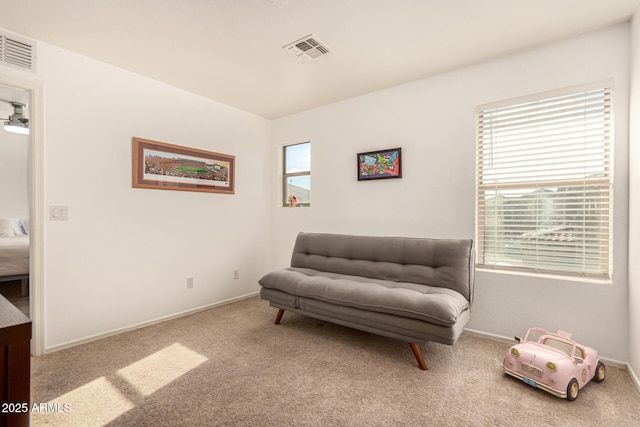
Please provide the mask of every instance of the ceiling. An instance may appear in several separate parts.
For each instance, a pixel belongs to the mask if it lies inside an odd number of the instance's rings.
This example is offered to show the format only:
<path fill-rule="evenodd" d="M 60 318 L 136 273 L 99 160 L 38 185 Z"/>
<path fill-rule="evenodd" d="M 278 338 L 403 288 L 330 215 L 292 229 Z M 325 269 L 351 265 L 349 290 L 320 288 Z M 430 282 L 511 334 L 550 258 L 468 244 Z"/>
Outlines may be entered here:
<path fill-rule="evenodd" d="M 91 57 L 270 119 L 276 118 L 429 76 L 625 21 L 640 7 L 640 0 L 271 0 L 35 0 L 15 1 L 1 0 L 0 27 L 18 34 Z M 312 33 L 328 46 L 331 53 L 304 64 L 281 47 Z"/>

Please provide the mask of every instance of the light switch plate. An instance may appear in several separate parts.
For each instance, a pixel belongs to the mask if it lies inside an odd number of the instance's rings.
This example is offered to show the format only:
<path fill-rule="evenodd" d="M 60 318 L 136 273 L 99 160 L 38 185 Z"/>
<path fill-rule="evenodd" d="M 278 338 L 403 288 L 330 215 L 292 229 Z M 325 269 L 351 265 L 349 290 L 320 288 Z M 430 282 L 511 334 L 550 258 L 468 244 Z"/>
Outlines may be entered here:
<path fill-rule="evenodd" d="M 69 218 L 69 207 L 67 206 L 50 206 L 50 212 L 49 219 L 52 220 L 67 221 Z"/>

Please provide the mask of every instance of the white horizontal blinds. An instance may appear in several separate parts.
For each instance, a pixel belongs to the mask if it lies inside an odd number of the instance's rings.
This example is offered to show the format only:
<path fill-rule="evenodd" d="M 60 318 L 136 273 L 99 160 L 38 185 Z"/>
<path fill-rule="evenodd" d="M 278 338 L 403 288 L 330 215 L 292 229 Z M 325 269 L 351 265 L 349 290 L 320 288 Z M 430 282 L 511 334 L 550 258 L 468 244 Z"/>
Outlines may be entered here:
<path fill-rule="evenodd" d="M 611 138 L 611 90 L 607 86 L 573 91 L 491 108 L 481 107 L 478 112 L 477 203 L 478 264 L 482 267 L 608 278 L 611 270 L 611 201 L 612 179 Z"/>

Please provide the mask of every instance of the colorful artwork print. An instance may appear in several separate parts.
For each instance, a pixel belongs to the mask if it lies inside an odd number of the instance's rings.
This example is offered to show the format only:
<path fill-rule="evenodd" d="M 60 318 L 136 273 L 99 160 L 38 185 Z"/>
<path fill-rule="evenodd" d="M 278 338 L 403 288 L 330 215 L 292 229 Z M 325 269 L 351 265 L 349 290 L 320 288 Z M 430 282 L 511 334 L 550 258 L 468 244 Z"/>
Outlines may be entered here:
<path fill-rule="evenodd" d="M 175 190 L 228 193 L 234 194 L 235 156 L 228 155 L 138 138 L 133 138 L 133 187 Z"/>
<path fill-rule="evenodd" d="M 390 178 L 402 178 L 401 165 L 401 148 L 390 149 L 363 153 L 358 153 L 358 180 L 366 180 Z"/>

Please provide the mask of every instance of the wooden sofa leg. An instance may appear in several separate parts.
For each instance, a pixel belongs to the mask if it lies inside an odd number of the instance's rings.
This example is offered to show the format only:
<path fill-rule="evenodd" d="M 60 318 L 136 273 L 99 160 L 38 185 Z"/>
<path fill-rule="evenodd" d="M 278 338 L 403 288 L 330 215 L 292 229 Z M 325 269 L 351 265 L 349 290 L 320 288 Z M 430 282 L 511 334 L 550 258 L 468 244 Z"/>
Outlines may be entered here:
<path fill-rule="evenodd" d="M 421 370 L 427 370 L 427 366 L 426 365 L 419 346 L 415 343 L 409 343 L 410 346 Z"/>
<path fill-rule="evenodd" d="M 275 323 L 277 326 L 280 322 L 284 313 L 284 311 L 283 309 L 279 309 L 279 310 L 276 317 Z"/>

